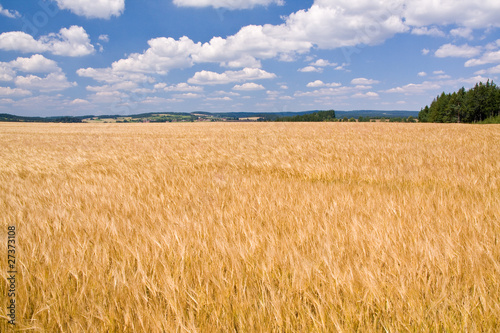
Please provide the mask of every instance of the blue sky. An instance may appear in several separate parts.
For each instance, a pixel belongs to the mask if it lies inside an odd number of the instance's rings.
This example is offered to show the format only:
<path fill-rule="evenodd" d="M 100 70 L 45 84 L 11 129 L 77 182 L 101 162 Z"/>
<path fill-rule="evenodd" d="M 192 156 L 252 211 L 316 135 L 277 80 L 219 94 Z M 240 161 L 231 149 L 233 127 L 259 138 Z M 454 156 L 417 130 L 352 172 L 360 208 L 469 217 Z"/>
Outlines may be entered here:
<path fill-rule="evenodd" d="M 273 112 L 324 109 L 349 110 L 365 109 L 388 110 L 419 110 L 443 91 L 452 92 L 463 86 L 470 88 L 478 81 L 497 80 L 500 73 L 500 1 L 441 0 L 192 0 L 0 0 L 0 113 L 40 116 L 100 114 L 133 114 L 146 112 L 239 111 Z"/>

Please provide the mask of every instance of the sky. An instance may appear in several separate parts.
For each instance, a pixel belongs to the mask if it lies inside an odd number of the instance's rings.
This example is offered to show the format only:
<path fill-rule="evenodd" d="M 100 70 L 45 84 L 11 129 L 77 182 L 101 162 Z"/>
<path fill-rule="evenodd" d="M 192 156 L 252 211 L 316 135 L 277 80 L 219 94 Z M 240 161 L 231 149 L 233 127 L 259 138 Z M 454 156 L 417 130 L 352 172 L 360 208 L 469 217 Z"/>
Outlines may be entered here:
<path fill-rule="evenodd" d="M 420 110 L 442 92 L 453 92 L 462 87 L 471 88 L 479 81 L 496 80 L 500 74 L 500 0 L 158 0 L 0 0 L 0 112 L 28 116 L 136 114 L 150 112 L 239 112 L 243 111 L 268 112 L 319 110 Z"/>

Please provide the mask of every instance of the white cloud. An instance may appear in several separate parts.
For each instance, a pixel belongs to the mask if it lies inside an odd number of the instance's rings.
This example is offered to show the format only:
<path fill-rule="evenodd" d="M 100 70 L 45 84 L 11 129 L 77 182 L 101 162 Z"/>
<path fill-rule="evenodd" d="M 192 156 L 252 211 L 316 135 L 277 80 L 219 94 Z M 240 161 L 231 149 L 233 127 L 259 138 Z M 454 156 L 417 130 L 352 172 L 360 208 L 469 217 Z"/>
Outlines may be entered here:
<path fill-rule="evenodd" d="M 415 35 L 426 35 L 436 37 L 445 37 L 445 33 L 436 27 L 430 27 L 432 28 L 424 27 L 418 27 L 412 29 L 411 33 Z"/>
<path fill-rule="evenodd" d="M 18 76 L 15 80 L 16 87 L 17 86 L 25 89 L 38 90 L 42 92 L 49 92 L 63 90 L 73 86 L 77 86 L 75 82 L 72 83 L 68 81 L 65 74 L 61 72 L 62 73 L 49 73 L 46 77 L 42 78 L 37 76 L 32 75 L 24 76 Z"/>
<path fill-rule="evenodd" d="M 104 92 L 106 91 L 111 92 L 121 90 L 131 91 L 135 91 L 138 86 L 137 83 L 130 81 L 121 81 L 123 82 L 119 82 L 112 85 L 92 86 L 88 86 L 85 88 L 89 91 L 98 92 Z M 151 92 L 153 91 L 149 91 L 146 88 L 147 92 Z M 143 93 L 146 91 L 142 90 L 141 92 Z"/>
<path fill-rule="evenodd" d="M 465 64 L 465 67 L 469 67 L 487 64 L 494 63 L 500 63 L 500 50 L 498 51 L 491 51 L 484 53 L 482 57 L 478 59 L 472 59 L 468 60 Z"/>
<path fill-rule="evenodd" d="M 130 96 L 125 93 L 124 93 L 117 91 L 105 91 L 101 92 L 98 92 L 94 94 L 89 95 L 88 97 L 93 103 L 106 104 L 122 102 L 125 102 L 129 97 Z"/>
<path fill-rule="evenodd" d="M 95 52 L 94 46 L 90 44 L 89 36 L 83 28 L 78 26 L 72 26 L 69 28 L 62 28 L 57 34 L 53 33 L 43 36 L 36 40 L 31 36 L 21 31 L 4 32 L 0 36 L 0 49 L 7 51 L 17 51 L 25 53 L 46 52 L 50 52 L 56 55 L 76 57 L 92 54 Z"/>
<path fill-rule="evenodd" d="M 236 85 L 232 88 L 233 90 L 242 91 L 249 91 L 262 90 L 266 89 L 262 85 L 254 83 L 245 83 L 241 85 Z"/>
<path fill-rule="evenodd" d="M 466 44 L 458 46 L 451 44 L 444 44 L 435 52 L 435 56 L 440 58 L 449 57 L 457 57 L 470 58 L 478 55 L 481 51 L 481 47 L 473 47 Z"/>
<path fill-rule="evenodd" d="M 240 94 L 235 92 L 230 91 L 226 91 L 220 90 L 221 91 L 217 91 L 213 92 L 213 95 L 222 96 L 226 95 L 229 96 L 240 96 Z"/>
<path fill-rule="evenodd" d="M 485 46 L 485 49 L 488 51 L 492 51 L 498 49 L 500 46 L 500 39 L 497 39 L 495 42 L 489 43 Z"/>
<path fill-rule="evenodd" d="M 371 88 L 368 86 L 357 86 L 353 87 L 343 86 L 334 86 L 332 87 L 325 87 L 323 88 L 305 92 L 299 91 L 295 92 L 294 96 L 299 97 L 311 97 L 338 96 L 347 95 L 359 92 L 361 90 L 365 90 Z"/>
<path fill-rule="evenodd" d="M 500 65 L 498 65 L 484 70 L 482 70 L 475 72 L 476 75 L 493 74 L 500 74 Z"/>
<path fill-rule="evenodd" d="M 83 99 L 77 98 L 73 100 L 69 103 L 72 105 L 88 105 L 91 103 L 88 101 Z"/>
<path fill-rule="evenodd" d="M 390 89 L 385 91 L 385 92 L 390 93 L 400 93 L 408 95 L 415 94 L 421 94 L 428 90 L 434 90 L 439 89 L 442 87 L 438 83 L 426 81 L 420 84 L 415 84 L 411 83 L 406 85 Z"/>
<path fill-rule="evenodd" d="M 408 30 L 402 19 L 402 6 L 393 6 L 390 1 L 379 1 L 375 2 L 368 0 L 316 0 L 311 8 L 293 13 L 287 18 L 284 25 L 279 26 L 283 37 L 309 41 L 323 49 L 355 46 L 360 44 L 373 45 L 378 44 L 398 33 L 404 32 Z"/>
<path fill-rule="evenodd" d="M 223 73 L 218 73 L 204 70 L 196 73 L 193 77 L 188 80 L 189 83 L 194 84 L 206 85 L 221 84 L 225 84 L 235 82 L 254 80 L 263 79 L 271 79 L 276 77 L 276 75 L 257 68 L 244 68 L 243 70 L 237 71 L 227 71 Z"/>
<path fill-rule="evenodd" d="M 9 18 L 17 18 L 21 17 L 20 13 L 18 11 L 14 10 L 12 10 L 4 9 L 2 5 L 0 3 L 0 15 L 5 16 Z"/>
<path fill-rule="evenodd" d="M 175 103 L 180 102 L 184 101 L 183 100 L 177 99 L 174 98 L 170 99 L 154 96 L 155 97 L 148 97 L 140 101 L 141 104 L 148 104 L 159 105 L 161 104 L 166 105 L 164 104 L 175 102 Z"/>
<path fill-rule="evenodd" d="M 306 86 L 311 88 L 324 87 L 337 87 L 342 85 L 339 83 L 324 83 L 324 82 L 320 80 L 315 80 L 317 81 L 309 82 Z"/>
<path fill-rule="evenodd" d="M 426 55 L 430 53 L 430 50 L 425 48 L 421 50 L 421 53 L 424 55 Z"/>
<path fill-rule="evenodd" d="M 442 26 L 452 24 L 456 24 L 462 27 L 469 28 L 487 28 L 491 26 L 500 26 L 500 2 L 495 0 L 474 1 L 466 0 L 413 0 L 411 1 L 404 1 L 405 5 L 404 14 L 408 25 L 420 27 L 421 26 L 427 26 L 435 24 Z M 398 2 L 403 3 L 403 1 Z"/>
<path fill-rule="evenodd" d="M 203 87 L 197 86 L 193 86 L 189 85 L 186 83 L 178 83 L 180 84 L 169 86 L 162 87 L 165 92 L 175 91 L 176 92 L 201 92 L 203 91 Z"/>
<path fill-rule="evenodd" d="M 16 74 L 16 73 L 12 68 L 9 63 L 6 63 L 0 62 L 0 81 L 11 81 L 15 78 Z"/>
<path fill-rule="evenodd" d="M 354 98 L 377 98 L 380 96 L 375 92 L 367 92 L 365 93 L 357 93 L 352 96 Z"/>
<path fill-rule="evenodd" d="M 31 95 L 31 92 L 28 90 L 19 88 L 1 87 L 0 88 L 0 96 L 6 96 L 13 97 L 26 96 Z"/>
<path fill-rule="evenodd" d="M 15 101 L 11 99 L 7 98 L 1 98 L 0 100 L 0 104 L 11 104 L 15 103 Z"/>
<path fill-rule="evenodd" d="M 385 5 L 374 5 L 370 0 L 362 0 L 358 3 L 347 0 L 318 0 L 307 10 L 301 10 L 285 18 L 285 23 L 278 25 L 251 25 L 243 27 L 235 34 L 226 38 L 215 37 L 205 44 L 195 43 L 186 36 L 177 41 L 170 38 L 157 38 L 149 41 L 150 48 L 141 54 L 135 54 L 111 64 L 114 70 L 143 72 L 165 74 L 169 69 L 190 67 L 195 63 L 216 62 L 225 67 L 246 68 L 261 68 L 260 59 L 276 58 L 287 61 L 294 59 L 294 55 L 309 52 L 312 47 L 327 48 L 347 47 L 363 44 L 373 45 L 381 42 L 397 33 L 409 30 L 402 21 L 401 13 L 389 13 Z"/>
<path fill-rule="evenodd" d="M 125 0 L 96 0 L 92 1 L 78 0 L 55 0 L 61 9 L 67 9 L 77 15 L 84 16 L 88 18 L 99 18 L 108 19 L 112 16 L 120 16 L 123 12 L 125 8 Z"/>
<path fill-rule="evenodd" d="M 260 61 L 257 59 L 268 59 L 280 56 L 281 60 L 288 60 L 293 57 L 289 54 L 308 52 L 312 45 L 309 41 L 298 40 L 292 36 L 286 37 L 281 30 L 280 26 L 266 25 L 262 26 L 258 25 L 250 25 L 242 28 L 236 34 L 226 38 L 216 37 L 212 38 L 208 43 L 204 43 L 198 53 L 193 54 L 194 61 L 198 63 L 207 62 L 217 62 L 226 67 L 260 67 Z M 289 57 L 283 56 L 288 55 Z"/>
<path fill-rule="evenodd" d="M 318 68 L 313 66 L 309 66 L 302 68 L 298 69 L 299 72 L 316 72 L 320 73 L 324 70 L 322 68 Z"/>
<path fill-rule="evenodd" d="M 417 75 L 421 77 L 423 77 L 427 76 L 427 73 L 425 72 L 419 72 Z"/>
<path fill-rule="evenodd" d="M 380 81 L 371 79 L 361 78 L 356 78 L 352 80 L 351 79 L 351 84 L 356 85 L 371 85 L 380 83 Z"/>
<path fill-rule="evenodd" d="M 77 84 L 68 82 L 66 76 L 62 71 L 55 61 L 46 58 L 38 53 L 28 58 L 19 57 L 11 62 L 0 62 L 0 81 L 13 81 L 19 87 L 24 89 L 37 90 L 44 92 L 56 91 L 66 89 Z M 44 78 L 35 75 L 21 76 L 17 76 L 17 71 L 32 73 L 50 73 Z"/>
<path fill-rule="evenodd" d="M 34 73 L 48 73 L 61 71 L 61 70 L 55 61 L 46 58 L 42 55 L 38 54 L 34 54 L 29 58 L 18 57 L 17 59 L 12 61 L 8 63 L 11 67 L 20 71 Z"/>
<path fill-rule="evenodd" d="M 118 83 L 123 81 L 146 82 L 151 82 L 155 81 L 150 77 L 146 76 L 145 74 L 139 73 L 135 73 L 115 71 L 111 68 L 82 68 L 77 70 L 77 74 L 82 77 L 88 77 L 92 78 L 97 81 L 102 82 L 111 83 L 109 84 Z"/>
<path fill-rule="evenodd" d="M 110 69 L 101 69 L 100 71 L 110 70 L 113 75 L 124 75 L 124 73 L 152 73 L 166 75 L 170 69 L 191 67 L 195 64 L 210 63 L 219 63 L 222 67 L 241 68 L 261 68 L 261 60 L 274 58 L 283 61 L 295 60 L 298 54 L 304 54 L 313 49 L 329 49 L 342 48 L 347 59 L 352 52 L 360 51 L 355 47 L 379 44 L 399 33 L 404 33 L 412 30 L 417 34 L 441 35 L 442 31 L 437 26 L 441 27 L 447 24 L 457 24 L 456 34 L 465 34 L 469 29 L 499 25 L 500 19 L 500 3 L 495 0 L 487 0 L 477 4 L 467 0 L 377 0 L 315 0 L 310 8 L 297 11 L 283 18 L 284 22 L 278 25 L 249 25 L 241 28 L 236 34 L 225 37 L 215 37 L 205 43 L 195 42 L 186 36 L 176 40 L 169 38 L 156 38 L 149 41 L 149 48 L 142 53 L 135 53 L 112 64 Z M 257 4 L 280 2 L 269 0 L 175 0 L 178 6 L 207 6 L 231 8 L 251 7 Z M 213 72 L 203 71 L 195 74 L 190 82 L 227 82 L 228 78 Z M 326 66 L 334 66 L 326 60 L 320 59 L 299 71 L 312 72 L 320 72 Z M 424 55 L 429 53 L 429 49 L 422 49 Z M 345 69 L 343 64 L 335 69 Z M 440 50 L 437 54 L 444 54 L 445 50 Z"/>
<path fill-rule="evenodd" d="M 198 52 L 201 46 L 200 43 L 195 44 L 192 40 L 185 36 L 177 40 L 170 38 L 161 37 L 152 39 L 148 41 L 150 48 L 141 54 L 136 53 L 132 54 L 127 58 L 116 61 L 112 65 L 113 71 L 130 72 L 138 72 L 149 73 L 166 74 L 171 68 L 185 68 L 193 66 L 192 54 Z"/>
<path fill-rule="evenodd" d="M 320 80 L 317 80 L 313 82 L 309 82 L 307 85 L 307 87 L 321 87 L 325 86 L 325 83 L 324 82 Z"/>
<path fill-rule="evenodd" d="M 265 6 L 273 4 L 281 5 L 285 4 L 283 0 L 174 0 L 173 3 L 178 6 L 185 7 L 211 7 L 216 8 L 239 9 L 247 9 L 252 8 L 256 6 Z"/>
<path fill-rule="evenodd" d="M 450 33 L 453 37 L 460 37 L 465 38 L 470 40 L 473 39 L 473 30 L 470 28 L 457 28 L 451 30 Z"/>
<path fill-rule="evenodd" d="M 48 51 L 48 46 L 39 41 L 36 41 L 32 36 L 20 31 L 13 31 L 11 32 L 5 32 L 0 35 L 0 49 L 7 51 L 17 51 L 26 53 L 31 52 L 43 52 Z"/>
<path fill-rule="evenodd" d="M 206 98 L 206 100 L 217 101 L 232 101 L 232 99 L 230 97 L 226 96 L 224 97 L 212 97 Z"/>
<path fill-rule="evenodd" d="M 336 63 L 331 63 L 327 60 L 321 59 L 319 59 L 314 62 L 310 63 L 311 66 L 320 67 L 335 66 L 339 65 Z"/>
<path fill-rule="evenodd" d="M 176 94 L 175 93 L 174 98 L 187 99 L 192 99 L 199 98 L 203 97 L 203 95 L 189 92 L 190 93 Z"/>
<path fill-rule="evenodd" d="M 105 34 L 103 34 L 98 37 L 99 40 L 107 43 L 108 41 L 109 43 L 109 36 Z"/>

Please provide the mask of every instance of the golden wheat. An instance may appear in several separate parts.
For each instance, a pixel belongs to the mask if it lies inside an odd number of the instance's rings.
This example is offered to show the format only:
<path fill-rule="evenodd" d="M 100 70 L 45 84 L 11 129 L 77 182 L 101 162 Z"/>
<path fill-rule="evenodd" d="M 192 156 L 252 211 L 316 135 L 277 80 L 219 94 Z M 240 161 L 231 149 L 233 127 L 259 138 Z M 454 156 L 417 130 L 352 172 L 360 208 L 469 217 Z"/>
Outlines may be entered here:
<path fill-rule="evenodd" d="M 469 331 L 494 332 L 500 330 L 500 154 L 500 126 L 336 123 L 83 124 L 4 124 L 0 124 L 0 200 L 1 284 L 0 332 L 12 329 L 7 322 L 7 225 L 17 226 L 17 330 L 41 332 L 233 332 Z"/>

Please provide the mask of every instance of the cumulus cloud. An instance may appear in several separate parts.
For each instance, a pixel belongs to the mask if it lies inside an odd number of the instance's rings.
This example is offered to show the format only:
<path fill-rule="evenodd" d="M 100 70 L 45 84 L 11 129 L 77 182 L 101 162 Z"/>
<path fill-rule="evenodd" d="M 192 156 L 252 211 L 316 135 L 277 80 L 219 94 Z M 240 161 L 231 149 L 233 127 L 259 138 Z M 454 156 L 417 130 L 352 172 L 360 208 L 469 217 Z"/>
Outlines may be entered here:
<path fill-rule="evenodd" d="M 461 27 L 463 28 L 458 28 L 450 30 L 450 32 L 451 36 L 455 37 L 459 37 L 469 39 L 473 39 L 473 30 L 470 28 L 465 28 Z"/>
<path fill-rule="evenodd" d="M 232 99 L 230 97 L 226 96 L 224 97 L 212 97 L 206 98 L 206 100 L 215 101 L 232 101 Z"/>
<path fill-rule="evenodd" d="M 39 54 L 35 54 L 29 58 L 18 57 L 18 58 L 9 62 L 0 62 L 0 81 L 13 81 L 20 90 L 11 90 L 12 95 L 20 96 L 24 91 L 33 90 L 38 90 L 44 92 L 48 92 L 62 90 L 76 85 L 77 84 L 68 82 L 66 76 L 56 62 Z M 17 71 L 29 73 L 49 73 L 46 77 L 41 77 L 33 75 L 21 76 L 17 76 Z"/>
<path fill-rule="evenodd" d="M 77 86 L 75 82 L 72 83 L 68 81 L 64 73 L 60 72 L 61 73 L 51 73 L 43 78 L 38 76 L 32 75 L 24 76 L 19 76 L 15 79 L 15 83 L 18 87 L 26 89 L 34 90 L 38 90 L 42 92 L 49 92 L 63 90 L 73 86 Z"/>
<path fill-rule="evenodd" d="M 254 83 L 247 83 L 240 85 L 236 85 L 232 88 L 233 90 L 242 91 L 249 91 L 262 90 L 266 89 L 262 85 Z"/>
<path fill-rule="evenodd" d="M 193 54 L 193 58 L 197 63 L 208 62 L 217 62 L 226 67 L 260 67 L 260 63 L 258 59 L 268 59 L 289 54 L 308 52 L 312 46 L 312 42 L 300 40 L 291 36 L 283 36 L 280 26 L 268 25 L 263 26 L 257 25 L 251 25 L 243 27 L 235 34 L 226 38 L 216 37 L 212 38 L 208 43 L 204 43 L 198 53 Z"/>
<path fill-rule="evenodd" d="M 436 27 L 430 27 L 432 28 L 424 27 L 418 27 L 412 29 L 411 33 L 417 35 L 426 35 L 436 37 L 445 37 L 445 33 Z"/>
<path fill-rule="evenodd" d="M 0 81 L 12 81 L 15 77 L 16 73 L 8 63 L 0 63 Z"/>
<path fill-rule="evenodd" d="M 21 31 L 3 32 L 0 36 L 0 49 L 7 51 L 17 51 L 25 53 L 45 52 L 49 52 L 56 55 L 73 57 L 89 55 L 95 52 L 94 46 L 90 42 L 89 36 L 83 28 L 78 26 L 72 26 L 69 28 L 63 28 L 57 33 L 53 33 L 43 36 L 36 41 L 32 36 Z"/>
<path fill-rule="evenodd" d="M 108 41 L 109 43 L 109 36 L 105 34 L 101 34 L 98 38 L 100 40 L 107 43 Z"/>
<path fill-rule="evenodd" d="M 21 17 L 20 13 L 15 10 L 12 10 L 4 9 L 2 5 L 0 3 L 0 15 L 5 16 L 9 18 L 17 18 Z"/>
<path fill-rule="evenodd" d="M 131 54 L 128 58 L 119 60 L 113 63 L 112 67 L 114 71 L 123 72 L 135 72 L 165 74 L 172 68 L 185 68 L 193 66 L 193 60 L 191 55 L 198 52 L 201 46 L 200 42 L 195 44 L 189 37 L 184 36 L 177 40 L 170 38 L 161 37 L 152 39 L 148 41 L 150 47 L 142 54 L 137 53 Z"/>
<path fill-rule="evenodd" d="M 322 88 L 311 91 L 304 92 L 300 91 L 295 92 L 294 96 L 299 97 L 324 97 L 349 95 L 350 94 L 357 93 L 363 90 L 372 88 L 368 86 L 342 86 L 339 84 L 332 84 L 330 87 L 326 86 L 322 87 Z"/>
<path fill-rule="evenodd" d="M 192 84 L 208 85 L 221 84 L 225 84 L 229 83 L 262 79 L 271 79 L 276 77 L 276 75 L 257 68 L 244 68 L 243 70 L 237 71 L 227 71 L 223 73 L 218 73 L 204 70 L 196 73 L 193 77 L 187 81 Z"/>
<path fill-rule="evenodd" d="M 500 74 L 500 65 L 498 65 L 484 70 L 482 70 L 475 72 L 476 75 L 493 74 Z"/>
<path fill-rule="evenodd" d="M 419 94 L 423 93 L 428 90 L 434 90 L 439 89 L 442 87 L 438 83 L 426 81 L 420 84 L 415 84 L 411 83 L 403 86 L 392 88 L 384 92 L 391 93 L 400 93 L 408 95 L 413 94 Z"/>
<path fill-rule="evenodd" d="M 311 66 L 320 67 L 335 66 L 339 65 L 336 63 L 331 63 L 327 60 L 321 59 L 319 59 L 314 62 L 310 63 Z"/>
<path fill-rule="evenodd" d="M 15 97 L 26 96 L 31 95 L 31 92 L 28 90 L 19 88 L 1 87 L 0 88 L 0 96 L 4 97 L 6 96 L 11 97 Z"/>
<path fill-rule="evenodd" d="M 435 56 L 440 58 L 449 57 L 457 57 L 470 58 L 478 55 L 481 51 L 481 47 L 473 47 L 466 44 L 458 46 L 451 44 L 444 44 L 435 52 Z"/>
<path fill-rule="evenodd" d="M 466 67 L 469 67 L 481 65 L 493 63 L 500 63 L 500 50 L 498 51 L 489 51 L 485 53 L 480 57 L 482 58 L 468 60 L 465 64 Z"/>
<path fill-rule="evenodd" d="M 306 86 L 311 88 L 324 87 L 337 87 L 342 85 L 339 83 L 324 83 L 324 82 L 320 80 L 315 80 L 317 81 L 309 82 Z"/>
<path fill-rule="evenodd" d="M 111 68 L 82 68 L 77 70 L 77 74 L 82 77 L 88 77 L 100 82 L 105 82 L 110 84 L 117 83 L 124 81 L 145 82 L 154 82 L 154 79 L 142 73 L 126 72 L 115 71 Z"/>
<path fill-rule="evenodd" d="M 84 16 L 88 18 L 97 18 L 108 19 L 113 16 L 120 16 L 123 12 L 125 8 L 125 0 L 96 0 L 92 1 L 72 0 L 55 0 L 57 3 L 59 8 L 69 10 L 77 15 Z"/>
<path fill-rule="evenodd" d="M 380 81 L 371 79 L 361 78 L 356 78 L 352 80 L 351 79 L 351 84 L 356 85 L 371 85 L 380 83 Z"/>
<path fill-rule="evenodd" d="M 357 93 L 351 96 L 354 98 L 370 98 L 375 99 L 373 98 L 377 98 L 380 96 L 375 92 L 368 92 L 364 93 Z"/>
<path fill-rule="evenodd" d="M 137 83 L 130 81 L 124 81 L 122 82 L 116 83 L 111 85 L 93 86 L 88 86 L 85 88 L 89 91 L 98 92 L 110 91 L 110 92 L 119 90 L 134 91 L 138 87 Z"/>
<path fill-rule="evenodd" d="M 36 54 L 28 58 L 18 57 L 17 59 L 9 62 L 0 62 L 0 81 L 13 81 L 17 75 L 17 71 L 33 73 L 41 73 L 62 72 L 55 61 L 48 59 L 41 55 Z"/>
<path fill-rule="evenodd" d="M 106 104 L 124 102 L 128 100 L 129 96 L 128 94 L 122 92 L 116 91 L 105 91 L 101 92 L 98 92 L 94 94 L 89 95 L 88 98 L 94 103 L 102 104 Z"/>
<path fill-rule="evenodd" d="M 285 4 L 283 0 L 174 0 L 173 3 L 178 6 L 185 7 L 211 7 L 216 8 L 239 9 L 247 9 L 252 8 L 256 6 L 265 6 L 273 4 L 281 5 Z"/>
<path fill-rule="evenodd" d="M 177 92 L 201 92 L 203 91 L 203 87 L 197 86 L 192 86 L 186 83 L 180 83 L 178 84 L 170 86 L 165 86 L 161 88 L 166 92 L 174 91 Z"/>
<path fill-rule="evenodd" d="M 185 99 L 192 99 L 199 98 L 203 97 L 203 95 L 189 92 L 190 93 L 176 94 L 175 93 L 174 98 Z"/>
<path fill-rule="evenodd" d="M 46 58 L 42 55 L 38 54 L 34 54 L 29 58 L 18 57 L 17 59 L 7 63 L 13 68 L 23 72 L 40 73 L 44 73 L 57 72 L 61 70 L 55 61 Z"/>
<path fill-rule="evenodd" d="M 464 0 L 413 0 L 411 1 L 404 1 L 405 5 L 404 12 L 407 24 L 413 26 L 427 26 L 435 24 L 443 25 L 456 24 L 462 27 L 471 28 L 487 28 L 491 26 L 500 26 L 500 2 L 495 0 L 476 1 Z"/>
<path fill-rule="evenodd" d="M 322 48 L 330 48 L 354 46 L 362 43 L 372 45 L 379 43 L 399 32 L 407 31 L 400 12 L 389 15 L 386 7 L 372 4 L 370 0 L 349 1 L 345 0 L 334 1 L 318 0 L 310 8 L 293 13 L 285 18 L 285 23 L 278 25 L 251 25 L 243 27 L 235 34 L 225 38 L 215 37 L 203 44 L 194 42 L 186 36 L 176 40 L 169 38 L 158 38 L 148 41 L 150 48 L 140 54 L 133 54 L 112 64 L 113 71 L 123 71 L 165 74 L 171 69 L 189 67 L 196 63 L 205 63 L 214 62 L 226 67 L 241 68 L 261 68 L 260 60 L 275 58 L 282 60 L 292 60 L 295 54 L 302 54 L 308 52 L 315 46 Z M 314 68 L 320 68 L 330 63 L 319 61 Z"/>
<path fill-rule="evenodd" d="M 399 33 L 405 33 L 411 31 L 415 34 L 444 35 L 439 27 L 452 23 L 457 26 L 452 35 L 467 35 L 471 29 L 500 26 L 500 4 L 497 0 L 489 0 L 475 3 L 468 0 L 368 0 L 315 0 L 310 8 L 297 11 L 283 18 L 283 24 L 249 25 L 241 28 L 236 34 L 225 37 L 213 37 L 210 41 L 203 43 L 194 41 L 185 36 L 177 40 L 171 38 L 155 38 L 148 41 L 149 48 L 141 53 L 135 53 L 113 63 L 110 68 L 94 69 L 102 74 L 107 71 L 118 76 L 128 73 L 138 73 L 166 75 L 171 69 L 191 67 L 196 64 L 209 63 L 217 63 L 223 67 L 236 68 L 261 68 L 261 61 L 267 59 L 277 59 L 285 62 L 295 59 L 298 54 L 308 53 L 312 49 L 329 49 L 342 48 L 346 53 L 346 58 L 359 45 L 374 45 L 379 44 Z M 270 0 L 174 0 L 177 6 L 206 6 L 232 8 L 249 8 L 258 4 L 267 4 L 281 2 Z M 225 75 L 206 71 L 195 73 L 190 82 L 227 82 Z M 324 67 L 335 65 L 326 60 L 320 59 L 299 70 L 305 72 L 320 72 Z M 36 48 L 36 40 L 25 41 L 26 47 Z M 436 50 L 437 56 L 445 56 L 447 49 Z M 468 51 L 471 55 L 475 50 L 461 48 L 462 52 Z M 429 49 L 422 49 L 424 55 L 429 53 Z M 343 69 L 343 65 L 335 69 Z M 0 37 L 0 49 L 2 45 Z"/>
<path fill-rule="evenodd" d="M 299 72 L 316 72 L 320 73 L 324 70 L 322 68 L 318 68 L 313 66 L 306 66 L 306 67 L 298 69 Z"/>
<path fill-rule="evenodd" d="M 91 103 L 88 101 L 83 99 L 77 98 L 73 100 L 69 103 L 72 105 L 88 105 Z"/>
<path fill-rule="evenodd" d="M 380 1 L 375 4 L 369 0 L 316 0 L 309 10 L 302 10 L 291 14 L 280 28 L 284 32 L 284 36 L 293 36 L 297 39 L 310 41 L 319 47 L 324 49 L 355 46 L 359 44 L 376 45 L 397 33 L 404 32 L 408 30 L 402 20 L 401 10 L 403 6 L 394 6 L 387 1 Z"/>

